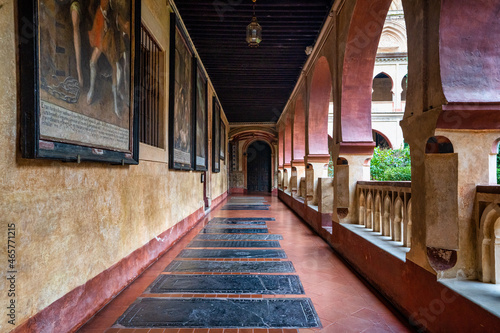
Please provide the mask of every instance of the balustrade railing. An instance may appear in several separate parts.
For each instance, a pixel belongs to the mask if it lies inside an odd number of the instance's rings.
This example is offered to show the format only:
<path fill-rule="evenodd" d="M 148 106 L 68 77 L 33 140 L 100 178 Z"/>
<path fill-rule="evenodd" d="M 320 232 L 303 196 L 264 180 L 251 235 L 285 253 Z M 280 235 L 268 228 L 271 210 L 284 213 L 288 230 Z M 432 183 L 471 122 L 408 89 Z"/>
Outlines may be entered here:
<path fill-rule="evenodd" d="M 477 265 L 478 277 L 480 281 L 488 283 L 500 284 L 500 190 L 500 185 L 488 185 L 484 186 L 477 186 L 476 193 L 476 198 L 474 215 L 476 223 L 477 247 L 476 245 L 478 262 Z"/>
<path fill-rule="evenodd" d="M 411 213 L 411 182 L 392 182 L 370 181 L 357 182 L 358 216 L 358 223 L 375 232 L 388 237 L 392 240 L 397 242 L 401 242 L 404 247 L 411 247 L 411 230 L 412 226 Z"/>

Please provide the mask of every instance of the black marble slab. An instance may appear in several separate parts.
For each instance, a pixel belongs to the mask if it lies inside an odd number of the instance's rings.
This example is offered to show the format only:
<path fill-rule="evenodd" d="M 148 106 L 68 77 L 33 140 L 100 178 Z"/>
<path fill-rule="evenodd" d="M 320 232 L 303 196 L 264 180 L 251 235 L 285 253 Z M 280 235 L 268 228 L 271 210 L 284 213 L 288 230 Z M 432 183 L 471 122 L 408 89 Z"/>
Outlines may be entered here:
<path fill-rule="evenodd" d="M 246 220 L 242 221 L 211 221 L 207 224 L 210 225 L 266 225 L 267 222 L 265 221 L 251 220 Z"/>
<path fill-rule="evenodd" d="M 293 264 L 289 261 L 258 262 L 248 261 L 206 261 L 184 260 L 175 260 L 166 267 L 165 272 L 172 272 L 213 273 L 294 273 L 295 271 Z"/>
<path fill-rule="evenodd" d="M 200 233 L 211 234 L 222 234 L 226 233 L 233 234 L 242 234 L 246 233 L 251 234 L 264 234 L 268 233 L 268 229 L 266 228 L 251 229 L 241 228 L 205 228 L 200 231 Z"/>
<path fill-rule="evenodd" d="M 283 236 L 276 234 L 198 234 L 193 240 L 283 240 Z"/>
<path fill-rule="evenodd" d="M 173 293 L 180 294 L 184 293 L 205 294 L 250 294 L 255 295 L 259 294 L 264 295 L 304 295 L 304 290 L 298 276 L 294 275 L 175 275 L 160 275 L 151 285 L 146 291 L 146 293 L 157 294 L 164 294 Z"/>
<path fill-rule="evenodd" d="M 321 327 L 320 320 L 310 299 L 306 298 L 294 299 L 221 299 L 192 298 L 188 299 L 166 298 L 138 298 L 116 322 L 116 327 L 135 328 L 266 328 L 306 328 Z"/>
<path fill-rule="evenodd" d="M 283 259 L 287 258 L 285 251 L 281 250 L 273 249 L 260 249 L 256 250 L 252 249 L 248 250 L 228 249 L 199 249 L 184 249 L 178 256 L 178 258 L 189 258 L 212 259 L 224 258 L 233 259 L 242 259 L 246 258 L 249 259 L 253 258 L 272 259 Z"/>
<path fill-rule="evenodd" d="M 212 222 L 217 222 L 236 221 L 275 221 L 275 218 L 271 218 L 251 217 L 243 217 L 238 218 L 234 217 L 230 218 L 226 218 L 216 217 L 209 221 Z"/>
<path fill-rule="evenodd" d="M 207 228 L 223 228 L 223 229 L 240 228 L 244 229 L 251 228 L 267 228 L 267 225 L 263 224 L 265 225 L 259 224 L 260 225 L 238 224 L 215 224 L 209 223 L 204 227 Z"/>
<path fill-rule="evenodd" d="M 186 247 L 193 248 L 281 248 L 279 241 L 193 241 Z"/>
<path fill-rule="evenodd" d="M 269 205 L 239 205 L 227 206 L 227 205 L 223 207 L 222 210 L 269 210 Z"/>

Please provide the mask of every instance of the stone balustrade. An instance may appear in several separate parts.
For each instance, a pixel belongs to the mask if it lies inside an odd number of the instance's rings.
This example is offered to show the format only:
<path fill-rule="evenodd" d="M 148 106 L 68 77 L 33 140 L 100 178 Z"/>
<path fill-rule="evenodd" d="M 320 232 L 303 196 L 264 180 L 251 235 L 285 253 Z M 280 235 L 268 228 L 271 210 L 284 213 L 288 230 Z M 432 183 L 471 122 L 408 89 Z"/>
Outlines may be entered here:
<path fill-rule="evenodd" d="M 477 265 L 478 279 L 483 282 L 489 283 L 500 284 L 500 185 L 487 185 L 485 186 L 477 186 L 476 193 L 476 198 L 474 207 L 474 217 L 476 229 L 477 253 Z"/>
<path fill-rule="evenodd" d="M 358 223 L 375 232 L 388 237 L 393 241 L 401 242 L 404 247 L 411 247 L 411 229 L 412 225 L 411 214 L 411 182 L 391 182 L 369 181 L 357 182 L 357 193 Z"/>

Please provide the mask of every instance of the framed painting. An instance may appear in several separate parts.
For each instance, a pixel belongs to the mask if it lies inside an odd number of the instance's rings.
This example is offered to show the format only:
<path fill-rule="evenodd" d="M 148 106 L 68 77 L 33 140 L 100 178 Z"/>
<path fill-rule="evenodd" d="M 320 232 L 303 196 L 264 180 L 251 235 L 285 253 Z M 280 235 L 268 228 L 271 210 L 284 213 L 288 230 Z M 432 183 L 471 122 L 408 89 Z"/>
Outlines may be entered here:
<path fill-rule="evenodd" d="M 208 171 L 208 120 L 207 97 L 207 80 L 201 67 L 198 63 L 196 77 L 196 107 L 195 122 L 196 126 L 195 131 L 195 171 Z"/>
<path fill-rule="evenodd" d="M 220 138 L 221 130 L 220 128 L 221 120 L 220 116 L 221 108 L 218 100 L 214 95 L 213 100 L 213 107 L 212 130 L 212 172 L 216 173 L 220 172 L 220 142 L 221 142 Z"/>
<path fill-rule="evenodd" d="M 18 2 L 18 37 L 19 53 L 23 59 L 19 64 L 20 81 L 21 143 L 22 158 L 35 159 L 54 159 L 66 161 L 95 161 L 119 164 L 138 164 L 139 145 L 138 132 L 139 80 L 140 24 L 141 20 L 140 1 L 115 1 L 112 8 L 109 0 L 94 1 L 84 0 L 26 0 Z"/>
<path fill-rule="evenodd" d="M 226 129 L 225 124 L 221 118 L 220 125 L 221 129 L 220 140 L 220 159 L 224 161 L 225 161 L 226 145 Z"/>
<path fill-rule="evenodd" d="M 170 65 L 170 94 L 169 117 L 169 152 L 170 168 L 180 170 L 193 170 L 194 158 L 194 108 L 195 102 L 194 85 L 196 73 L 196 63 L 191 50 L 187 43 L 188 38 L 178 23 L 175 14 L 171 14 Z"/>

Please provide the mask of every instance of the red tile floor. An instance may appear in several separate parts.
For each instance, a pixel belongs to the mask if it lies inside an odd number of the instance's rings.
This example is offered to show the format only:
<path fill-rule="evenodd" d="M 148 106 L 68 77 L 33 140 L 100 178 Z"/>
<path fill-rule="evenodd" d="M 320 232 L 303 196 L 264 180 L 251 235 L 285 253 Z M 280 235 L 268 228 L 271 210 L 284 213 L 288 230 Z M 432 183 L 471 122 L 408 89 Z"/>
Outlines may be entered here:
<path fill-rule="evenodd" d="M 295 214 L 276 198 L 268 196 L 267 201 L 271 206 L 269 211 L 231 211 L 221 210 L 222 205 L 212 212 L 205 221 L 192 230 L 153 265 L 78 331 L 82 333 L 95 333 L 99 332 L 114 333 L 248 333 L 268 333 L 371 332 L 411 332 L 408 324 L 382 299 L 371 290 L 333 251 L 325 242 L 305 225 Z M 286 252 L 288 260 L 292 261 L 306 292 L 305 296 L 312 300 L 323 327 L 319 329 L 282 330 L 270 329 L 119 329 L 110 328 L 124 312 L 138 297 L 145 296 L 143 292 L 199 232 L 210 219 L 216 217 L 272 217 L 277 220 L 268 223 L 270 233 L 283 235 L 284 240 L 280 241 L 282 247 Z M 191 297 L 195 295 L 169 295 L 165 297 Z M 203 295 L 207 297 L 226 297 L 229 295 Z M 275 297 L 256 295 L 249 298 L 268 297 Z"/>

